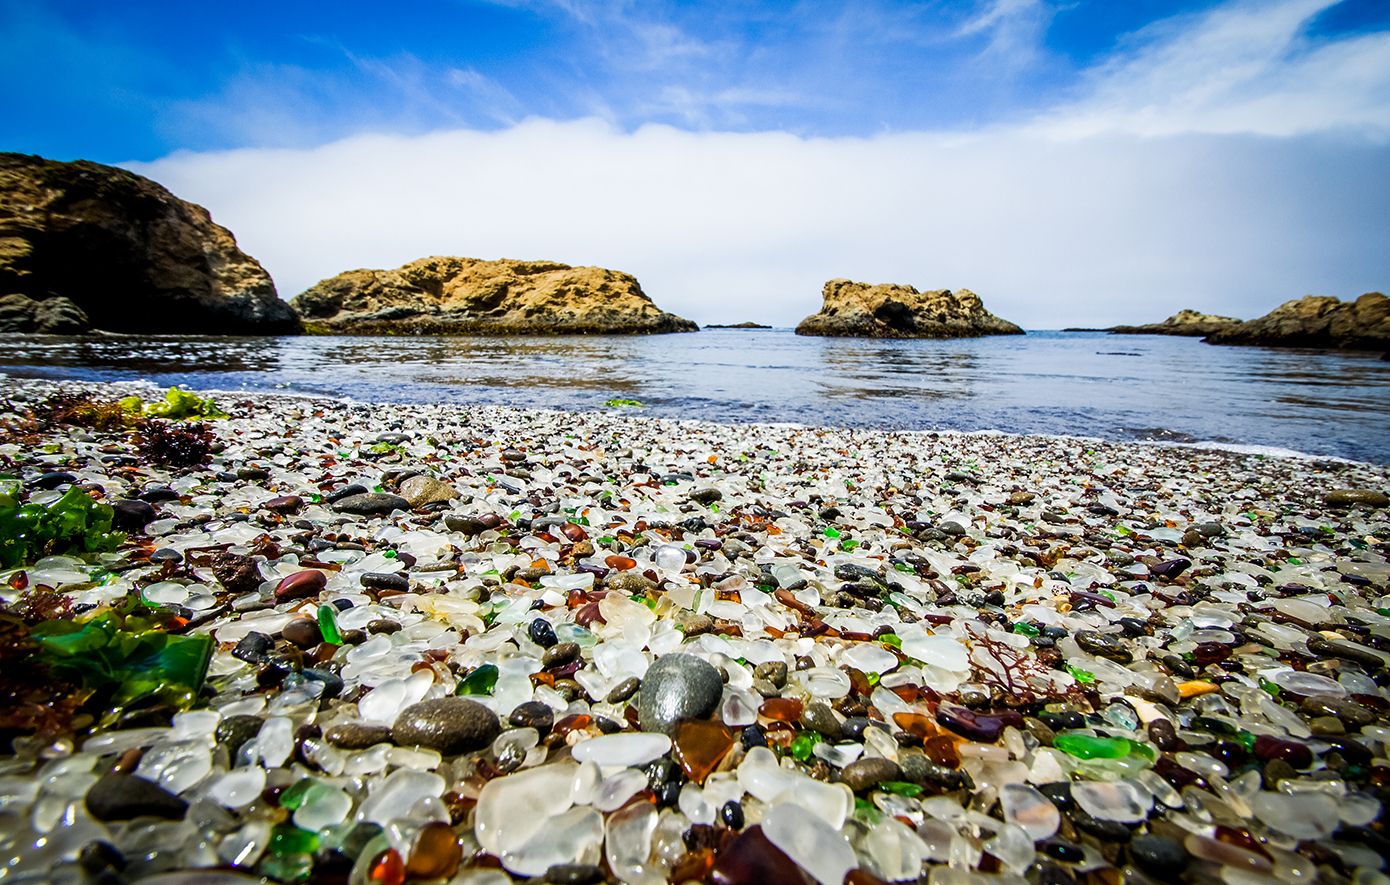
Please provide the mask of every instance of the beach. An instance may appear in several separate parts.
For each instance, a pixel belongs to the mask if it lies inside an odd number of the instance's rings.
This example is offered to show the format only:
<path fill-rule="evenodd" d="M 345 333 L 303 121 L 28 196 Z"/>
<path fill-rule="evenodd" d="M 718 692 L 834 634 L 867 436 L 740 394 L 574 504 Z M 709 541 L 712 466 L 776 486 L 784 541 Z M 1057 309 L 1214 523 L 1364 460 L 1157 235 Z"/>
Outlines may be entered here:
<path fill-rule="evenodd" d="M 74 493 L 113 507 L 128 536 L 76 555 L 44 556 L 0 571 L 0 598 L 33 635 L 56 712 L 0 762 L 5 881 L 238 882 L 622 882 L 901 881 L 1018 883 L 1038 863 L 1051 882 L 1384 881 L 1383 801 L 1390 796 L 1390 516 L 1385 465 L 1079 437 L 719 423 L 646 417 L 638 407 L 572 411 L 217 392 L 209 461 L 185 468 L 152 463 L 127 430 L 13 421 L 0 449 L 14 502 L 49 508 Z M 8 379 L 0 391 L 16 419 L 61 391 L 103 402 L 164 397 L 153 386 Z M 100 690 L 88 666 L 99 623 L 106 649 L 138 635 L 183 658 L 105 661 Z"/>

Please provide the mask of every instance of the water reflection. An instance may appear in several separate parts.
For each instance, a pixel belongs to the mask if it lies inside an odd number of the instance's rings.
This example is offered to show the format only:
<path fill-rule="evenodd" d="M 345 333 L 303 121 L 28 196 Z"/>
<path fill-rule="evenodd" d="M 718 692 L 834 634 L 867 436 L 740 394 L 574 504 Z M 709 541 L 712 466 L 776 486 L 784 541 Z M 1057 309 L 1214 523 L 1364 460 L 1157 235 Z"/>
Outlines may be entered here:
<path fill-rule="evenodd" d="M 1026 337 L 917 341 L 798 338 L 786 330 L 709 330 L 694 334 L 643 337 L 513 338 L 223 338 L 203 336 L 74 338 L 0 335 L 0 371 L 26 376 L 148 381 L 234 390 L 282 390 L 350 397 L 362 401 L 442 401 L 585 409 L 602 407 L 609 398 L 637 399 L 651 407 L 641 414 L 725 421 L 757 420 L 914 429 L 982 429 L 1124 438 L 1235 440 L 1243 443 L 1381 461 L 1390 460 L 1390 365 L 1373 354 L 1212 347 L 1191 339 L 1154 336 L 1115 337 L 1092 333 L 1031 333 Z"/>

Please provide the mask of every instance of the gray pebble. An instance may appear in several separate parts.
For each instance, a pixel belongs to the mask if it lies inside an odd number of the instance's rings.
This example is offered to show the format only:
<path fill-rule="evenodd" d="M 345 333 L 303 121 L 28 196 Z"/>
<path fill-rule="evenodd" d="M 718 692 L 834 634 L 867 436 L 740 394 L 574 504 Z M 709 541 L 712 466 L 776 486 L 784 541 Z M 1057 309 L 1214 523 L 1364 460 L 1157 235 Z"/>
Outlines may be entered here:
<path fill-rule="evenodd" d="M 700 658 L 687 654 L 675 653 L 662 656 L 650 666 L 643 680 L 639 706 L 639 720 L 643 731 L 657 731 L 669 734 L 673 732 L 676 721 L 682 718 L 706 718 L 714 712 L 722 696 L 723 684 L 718 672 L 712 665 Z"/>
<path fill-rule="evenodd" d="M 845 767 L 841 773 L 841 782 L 849 786 L 851 790 L 858 792 L 870 789 L 884 782 L 898 780 L 901 776 L 900 766 L 891 760 L 880 757 L 872 757 L 858 760 Z"/>
<path fill-rule="evenodd" d="M 381 743 L 391 743 L 393 729 L 384 725 L 374 725 L 362 722 L 353 721 L 340 723 L 332 726 L 324 733 L 324 737 L 330 744 L 341 749 L 359 750 L 366 749 Z"/>
<path fill-rule="evenodd" d="M 461 697 L 450 697 L 424 701 L 406 708 L 397 719 L 392 729 L 392 738 L 399 746 L 424 746 L 450 756 L 485 748 L 501 733 L 500 721 L 495 713 L 478 703 Z"/>

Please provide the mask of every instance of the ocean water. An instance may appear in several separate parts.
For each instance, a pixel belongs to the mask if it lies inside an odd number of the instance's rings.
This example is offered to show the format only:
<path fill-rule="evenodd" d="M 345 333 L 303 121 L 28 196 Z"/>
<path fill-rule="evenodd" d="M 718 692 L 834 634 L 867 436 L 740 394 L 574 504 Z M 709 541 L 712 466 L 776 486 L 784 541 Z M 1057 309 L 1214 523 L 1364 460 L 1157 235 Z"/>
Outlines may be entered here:
<path fill-rule="evenodd" d="M 920 430 L 994 431 L 1226 446 L 1390 463 L 1390 365 L 1379 354 L 1210 346 L 1190 338 L 1052 332 L 952 341 L 885 341 L 797 337 L 789 330 L 711 330 L 696 333 L 643 337 L 360 338 L 100 337 L 0 336 L 0 371 L 12 376 L 185 384 L 197 389 L 315 394 L 366 402 L 459 402 L 580 410 L 604 409 L 610 399 L 639 400 L 640 414 L 724 422 L 786 423 Z"/>

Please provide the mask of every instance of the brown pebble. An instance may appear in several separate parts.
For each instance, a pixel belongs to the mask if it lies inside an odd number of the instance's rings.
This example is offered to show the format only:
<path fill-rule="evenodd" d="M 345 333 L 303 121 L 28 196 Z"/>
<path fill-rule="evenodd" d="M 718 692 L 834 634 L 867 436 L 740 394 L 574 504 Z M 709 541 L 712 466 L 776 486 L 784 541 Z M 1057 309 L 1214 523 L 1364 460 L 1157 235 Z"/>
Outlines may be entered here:
<path fill-rule="evenodd" d="M 322 636 L 319 626 L 315 620 L 307 617 L 292 620 L 283 627 L 281 633 L 283 638 L 303 649 L 314 647 L 322 643 Z"/>
<path fill-rule="evenodd" d="M 702 614 L 695 614 L 687 617 L 678 625 L 686 637 L 710 633 L 714 627 L 714 621 L 710 616 Z"/>
<path fill-rule="evenodd" d="M 1348 726 L 1359 728 L 1375 723 L 1379 719 L 1373 711 L 1349 699 L 1327 696 L 1314 696 L 1305 699 L 1300 708 L 1302 713 L 1311 717 L 1328 716 L 1335 716 Z"/>
<path fill-rule="evenodd" d="M 1346 734 L 1346 729 L 1341 720 L 1334 716 L 1323 716 L 1312 719 L 1308 724 L 1314 735 L 1331 736 L 1338 736 Z"/>
<path fill-rule="evenodd" d="M 366 749 L 378 744 L 391 742 L 391 728 L 384 725 L 376 725 L 355 721 L 335 724 L 324 733 L 324 737 L 330 744 L 341 749 L 357 750 Z"/>
<path fill-rule="evenodd" d="M 872 757 L 852 762 L 841 771 L 841 782 L 849 786 L 852 791 L 858 792 L 869 789 L 885 782 L 899 779 L 901 775 L 899 765 L 888 758 Z"/>
<path fill-rule="evenodd" d="M 266 509 L 279 513 L 285 514 L 296 513 L 304 506 L 304 499 L 297 495 L 291 495 L 273 498 L 265 502 L 261 506 Z"/>
<path fill-rule="evenodd" d="M 578 644 L 571 642 L 563 642 L 555 645 L 546 650 L 543 656 L 542 663 L 545 668 L 550 668 L 562 666 L 575 660 L 579 657 L 581 650 Z"/>
<path fill-rule="evenodd" d="M 1171 722 L 1163 718 L 1159 718 L 1149 722 L 1148 729 L 1149 737 L 1160 750 L 1166 752 L 1176 751 L 1181 743 Z"/>
<path fill-rule="evenodd" d="M 385 618 L 378 618 L 367 623 L 366 628 L 366 632 L 373 635 L 384 634 L 392 634 L 401 630 L 402 626 L 397 622 L 393 620 Z"/>
<path fill-rule="evenodd" d="M 605 699 L 606 703 L 617 704 L 628 700 L 637 692 L 641 685 L 641 680 L 636 677 L 629 677 L 621 682 L 610 691 Z"/>
<path fill-rule="evenodd" d="M 276 585 L 275 596 L 278 601 L 285 601 L 313 597 L 317 596 L 324 588 L 327 582 L 327 577 L 323 571 L 310 569 L 295 573 L 284 578 Z"/>
<path fill-rule="evenodd" d="M 518 705 L 509 716 L 508 721 L 511 726 L 519 728 L 531 727 L 536 728 L 540 735 L 544 736 L 550 731 L 554 721 L 554 711 L 546 704 L 535 700 Z"/>

